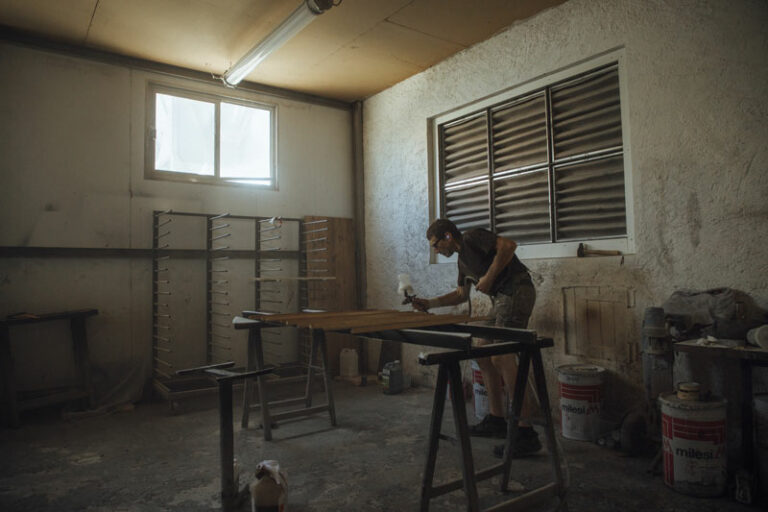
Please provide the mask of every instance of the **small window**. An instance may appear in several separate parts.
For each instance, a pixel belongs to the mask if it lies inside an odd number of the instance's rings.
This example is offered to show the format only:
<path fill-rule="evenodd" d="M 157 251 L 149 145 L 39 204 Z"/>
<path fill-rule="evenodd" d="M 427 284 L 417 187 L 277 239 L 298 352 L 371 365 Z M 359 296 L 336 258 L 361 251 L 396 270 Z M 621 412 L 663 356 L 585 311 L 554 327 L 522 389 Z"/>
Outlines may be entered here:
<path fill-rule="evenodd" d="M 518 92 L 512 91 L 488 99 L 481 108 L 461 108 L 458 114 L 440 116 L 435 121 L 438 216 L 451 219 L 460 229 L 485 228 L 516 241 L 519 245 L 531 247 L 528 256 L 552 254 L 536 252 L 536 245 L 559 245 L 562 255 L 575 254 L 572 245 L 581 242 L 599 240 L 611 247 L 631 248 L 627 241 L 631 236 L 626 188 L 625 151 L 623 138 L 618 64 L 612 63 Z"/>
<path fill-rule="evenodd" d="M 210 183 L 244 184 L 275 188 L 274 155 L 275 142 L 274 138 L 274 107 L 250 102 L 163 87 L 152 84 L 149 89 L 148 101 L 147 176 L 153 178 Z"/>

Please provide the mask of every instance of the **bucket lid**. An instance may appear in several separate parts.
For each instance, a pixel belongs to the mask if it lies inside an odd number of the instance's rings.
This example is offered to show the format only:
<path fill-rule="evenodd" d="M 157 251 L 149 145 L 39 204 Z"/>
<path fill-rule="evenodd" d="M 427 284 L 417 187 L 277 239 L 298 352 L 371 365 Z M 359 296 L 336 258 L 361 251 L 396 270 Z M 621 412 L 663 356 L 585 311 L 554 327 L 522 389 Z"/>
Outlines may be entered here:
<path fill-rule="evenodd" d="M 659 395 L 658 400 L 663 405 L 677 409 L 692 410 L 704 410 L 721 408 L 725 406 L 727 402 L 724 398 L 716 397 L 712 397 L 707 400 L 693 400 L 679 399 L 675 391 L 670 393 L 663 393 Z"/>
<path fill-rule="evenodd" d="M 581 376 L 602 374 L 606 369 L 598 365 L 584 364 L 568 364 L 557 367 L 556 370 L 560 373 L 571 375 L 577 375 Z"/>

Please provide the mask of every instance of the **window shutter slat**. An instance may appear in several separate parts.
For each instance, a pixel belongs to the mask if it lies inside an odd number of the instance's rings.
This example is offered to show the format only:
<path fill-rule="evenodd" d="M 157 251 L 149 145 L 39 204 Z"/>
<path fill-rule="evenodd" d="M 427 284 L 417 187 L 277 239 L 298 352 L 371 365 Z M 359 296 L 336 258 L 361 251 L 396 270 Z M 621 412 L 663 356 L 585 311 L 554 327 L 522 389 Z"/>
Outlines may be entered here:
<path fill-rule="evenodd" d="M 547 158 L 546 120 L 545 99 L 542 94 L 525 101 L 502 107 L 492 112 L 493 146 L 494 169 L 496 173 L 512 169 L 545 162 Z"/>
<path fill-rule="evenodd" d="M 497 234 L 510 238 L 520 243 L 550 241 L 550 235 L 549 190 L 547 170 L 516 174 L 495 181 L 495 205 L 496 227 Z"/>
<path fill-rule="evenodd" d="M 556 206 L 558 239 L 581 239 L 598 236 L 617 236 L 626 234 L 626 218 L 624 188 L 623 159 L 621 155 L 603 159 L 555 168 L 557 199 Z"/>
<path fill-rule="evenodd" d="M 441 167 L 443 174 L 443 185 L 449 187 L 473 178 L 487 175 L 488 171 L 487 144 L 487 123 L 485 114 L 481 115 L 474 115 L 466 119 L 442 127 L 443 139 L 443 161 Z"/>
<path fill-rule="evenodd" d="M 607 71 L 555 89 L 551 92 L 552 102 L 553 139 L 555 159 L 621 146 L 622 142 L 618 69 L 612 69 Z"/>
<path fill-rule="evenodd" d="M 477 227 L 489 228 L 490 224 L 490 218 L 488 208 L 488 181 L 484 180 L 478 184 L 472 186 L 453 189 L 447 189 L 445 192 L 445 216 L 454 222 L 461 231 Z"/>

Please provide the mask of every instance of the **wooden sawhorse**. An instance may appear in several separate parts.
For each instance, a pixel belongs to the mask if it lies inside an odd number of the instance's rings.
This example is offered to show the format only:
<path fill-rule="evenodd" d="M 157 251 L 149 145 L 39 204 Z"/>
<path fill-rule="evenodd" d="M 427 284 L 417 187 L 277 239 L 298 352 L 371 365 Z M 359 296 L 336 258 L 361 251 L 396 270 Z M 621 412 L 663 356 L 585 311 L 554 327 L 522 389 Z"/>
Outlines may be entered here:
<path fill-rule="evenodd" d="M 432 498 L 463 488 L 468 500 L 467 511 L 479 512 L 477 482 L 502 474 L 500 490 L 507 491 L 511 470 L 513 441 L 516 437 L 530 369 L 532 365 L 536 389 L 544 422 L 546 445 L 550 456 L 553 478 L 552 482 L 487 509 L 486 512 L 529 510 L 536 505 L 549 504 L 562 511 L 568 510 L 565 500 L 566 488 L 552 418 L 541 353 L 541 349 L 554 346 L 551 338 L 539 338 L 534 331 L 492 326 L 476 323 L 461 323 L 450 325 L 428 327 L 429 330 L 405 329 L 395 331 L 371 332 L 365 336 L 424 345 L 449 347 L 453 345 L 464 347 L 459 349 L 419 355 L 419 363 L 423 365 L 438 365 L 438 374 L 434 394 L 427 457 L 421 488 L 420 511 L 427 512 Z M 503 462 L 485 469 L 475 472 L 461 377 L 460 361 L 508 354 L 518 354 L 518 369 L 511 406 Z M 456 432 L 461 452 L 462 478 L 435 486 L 434 475 L 441 430 L 448 383 L 450 383 L 450 394 Z M 477 337 L 500 341 L 494 344 L 471 347 L 471 337 Z"/>
<path fill-rule="evenodd" d="M 72 311 L 35 315 L 25 315 L 0 321 L 0 366 L 5 391 L 8 422 L 9 426 L 16 428 L 20 426 L 20 411 L 78 399 L 86 399 L 89 407 L 93 406 L 93 391 L 85 322 L 86 318 L 98 314 L 98 309 L 82 309 Z M 53 321 L 64 320 L 69 320 L 75 365 L 78 373 L 78 385 L 62 390 L 56 390 L 34 399 L 20 400 L 17 394 L 10 338 L 10 327 Z"/>
<path fill-rule="evenodd" d="M 268 441 L 272 439 L 272 421 L 311 415 L 326 411 L 329 413 L 331 425 L 336 427 L 336 416 L 330 377 L 326 357 L 325 331 L 321 330 L 312 330 L 312 342 L 309 357 L 304 395 L 300 397 L 274 401 L 269 401 L 267 381 L 263 375 L 259 375 L 256 379 L 256 386 L 259 404 L 252 404 L 253 386 L 252 380 L 246 380 L 243 399 L 242 428 L 247 428 L 249 423 L 249 414 L 251 410 L 260 409 L 264 439 Z M 259 320 L 252 320 L 242 317 L 234 317 L 233 322 L 234 329 L 248 329 L 247 371 L 259 371 L 265 368 L 261 335 L 261 329 L 276 326 Z M 326 404 L 312 406 L 312 387 L 316 369 L 322 373 L 326 397 Z M 303 403 L 303 407 L 282 412 L 272 413 L 270 407 L 286 406 Z M 314 361 L 319 353 L 321 366 L 315 366 Z M 265 315 L 264 313 L 248 312 L 254 314 Z"/>

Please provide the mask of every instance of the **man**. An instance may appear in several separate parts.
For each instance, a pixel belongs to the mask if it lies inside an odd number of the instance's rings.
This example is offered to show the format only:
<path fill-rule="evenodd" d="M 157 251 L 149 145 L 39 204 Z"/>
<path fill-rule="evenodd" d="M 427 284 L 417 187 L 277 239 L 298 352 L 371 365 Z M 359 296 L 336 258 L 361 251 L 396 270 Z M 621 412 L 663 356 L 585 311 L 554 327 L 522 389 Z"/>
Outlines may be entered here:
<path fill-rule="evenodd" d="M 413 298 L 413 308 L 425 312 L 432 308 L 456 305 L 469 300 L 470 281 L 474 281 L 477 290 L 491 296 L 496 326 L 526 328 L 535 302 L 536 293 L 527 268 L 515 254 L 517 244 L 512 240 L 498 236 L 486 229 L 471 229 L 462 234 L 452 221 L 439 219 L 429 226 L 426 235 L 431 246 L 446 258 L 458 252 L 458 287 L 453 291 L 441 296 L 429 299 Z M 502 376 L 508 393 L 512 396 L 517 373 L 517 360 L 514 354 L 477 359 L 489 398 L 489 414 L 479 423 L 470 428 L 470 434 L 474 436 L 505 438 L 508 431 L 503 407 Z M 522 456 L 537 452 L 542 448 L 538 435 L 529 423 L 521 421 L 513 450 L 513 456 Z M 525 418 L 530 417 L 531 407 L 531 390 L 528 386 L 521 416 Z M 498 457 L 503 456 L 503 445 L 494 447 L 494 454 Z"/>

